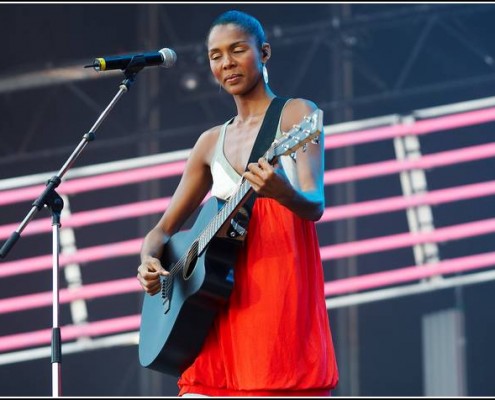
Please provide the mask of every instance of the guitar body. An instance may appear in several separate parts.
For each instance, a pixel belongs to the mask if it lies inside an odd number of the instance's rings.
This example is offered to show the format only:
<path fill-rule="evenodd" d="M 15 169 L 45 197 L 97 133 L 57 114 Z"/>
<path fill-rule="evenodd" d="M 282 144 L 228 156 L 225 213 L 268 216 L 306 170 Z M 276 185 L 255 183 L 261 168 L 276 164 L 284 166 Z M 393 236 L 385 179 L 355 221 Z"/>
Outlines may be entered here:
<path fill-rule="evenodd" d="M 213 216 L 217 214 L 220 204 L 218 198 L 212 197 L 203 206 L 192 228 L 187 231 L 181 231 L 172 236 L 165 246 L 161 260 L 163 267 L 167 270 L 179 262 L 184 267 L 169 281 L 171 289 L 168 295 L 169 304 L 165 305 L 163 295 L 158 293 L 153 296 L 145 294 L 142 310 L 139 346 L 139 358 L 142 366 L 161 372 L 178 376 L 192 363 L 199 352 L 217 313 L 227 302 L 233 286 L 233 267 L 242 241 L 218 235 L 211 240 L 203 253 L 198 256 L 194 250 L 194 243 Z"/>

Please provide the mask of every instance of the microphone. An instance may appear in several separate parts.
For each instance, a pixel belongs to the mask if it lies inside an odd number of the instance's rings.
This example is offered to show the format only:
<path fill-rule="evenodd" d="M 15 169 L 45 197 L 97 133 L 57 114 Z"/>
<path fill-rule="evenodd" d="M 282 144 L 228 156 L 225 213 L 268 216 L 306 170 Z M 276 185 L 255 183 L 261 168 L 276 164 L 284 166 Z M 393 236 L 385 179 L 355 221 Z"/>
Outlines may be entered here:
<path fill-rule="evenodd" d="M 133 59 L 145 67 L 159 65 L 166 68 L 172 67 L 175 63 L 177 58 L 176 54 L 172 49 L 164 48 L 159 51 L 128 55 L 114 56 L 98 58 L 94 59 L 93 64 L 84 66 L 84 68 L 92 67 L 97 71 L 104 71 L 120 69 L 124 71 Z"/>

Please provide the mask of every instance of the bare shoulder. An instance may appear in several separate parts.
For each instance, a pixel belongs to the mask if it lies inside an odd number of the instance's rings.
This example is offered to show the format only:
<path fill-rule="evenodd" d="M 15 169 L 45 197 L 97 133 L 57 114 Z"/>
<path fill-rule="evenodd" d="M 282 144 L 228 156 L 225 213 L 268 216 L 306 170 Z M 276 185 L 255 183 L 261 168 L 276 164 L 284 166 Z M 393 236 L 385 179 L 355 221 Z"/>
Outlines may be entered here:
<path fill-rule="evenodd" d="M 209 144 L 216 143 L 217 140 L 220 132 L 221 126 L 222 125 L 218 125 L 211 128 L 210 128 L 202 133 L 199 137 L 197 141 L 197 144 Z"/>
<path fill-rule="evenodd" d="M 214 150 L 220 133 L 221 125 L 219 125 L 208 129 L 201 134 L 196 142 L 194 146 L 193 152 L 198 155 L 203 159 L 206 164 L 210 165 L 210 162 L 213 156 Z"/>
<path fill-rule="evenodd" d="M 289 101 L 284 108 L 282 115 L 281 125 L 282 131 L 287 131 L 291 129 L 294 125 L 300 123 L 304 117 L 309 115 L 318 108 L 316 104 L 312 101 L 307 99 L 301 98 L 294 98 Z"/>

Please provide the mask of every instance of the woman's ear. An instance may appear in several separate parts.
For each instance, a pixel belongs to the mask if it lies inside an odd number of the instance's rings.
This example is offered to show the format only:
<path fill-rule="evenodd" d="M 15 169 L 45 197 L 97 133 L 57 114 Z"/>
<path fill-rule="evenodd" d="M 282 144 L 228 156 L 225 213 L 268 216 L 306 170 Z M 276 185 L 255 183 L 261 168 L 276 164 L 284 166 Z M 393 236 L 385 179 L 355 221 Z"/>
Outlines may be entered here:
<path fill-rule="evenodd" d="M 262 59 L 262 63 L 266 63 L 267 62 L 271 55 L 271 48 L 269 44 L 267 43 L 263 43 L 261 50 Z"/>

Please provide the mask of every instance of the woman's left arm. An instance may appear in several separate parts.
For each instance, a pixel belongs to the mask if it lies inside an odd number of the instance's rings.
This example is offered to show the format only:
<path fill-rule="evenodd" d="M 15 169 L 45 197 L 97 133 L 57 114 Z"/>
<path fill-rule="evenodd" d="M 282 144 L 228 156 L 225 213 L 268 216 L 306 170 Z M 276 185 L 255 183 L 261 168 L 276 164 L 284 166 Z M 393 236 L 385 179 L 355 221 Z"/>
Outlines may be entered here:
<path fill-rule="evenodd" d="M 257 164 L 253 163 L 248 165 L 248 170 L 244 175 L 258 195 L 275 199 L 280 203 L 302 218 L 315 221 L 320 219 L 324 211 L 325 202 L 323 176 L 324 172 L 324 132 L 321 128 L 318 144 L 308 143 L 305 151 L 301 148 L 296 151 L 296 172 L 299 184 L 299 188 L 293 187 L 284 170 L 279 163 L 274 166 L 270 165 L 264 158 L 260 158 Z M 287 132 L 295 125 L 300 123 L 304 116 L 308 116 L 318 108 L 314 103 L 303 99 L 294 99 L 287 104 L 283 111 L 281 126 L 282 131 Z"/>

